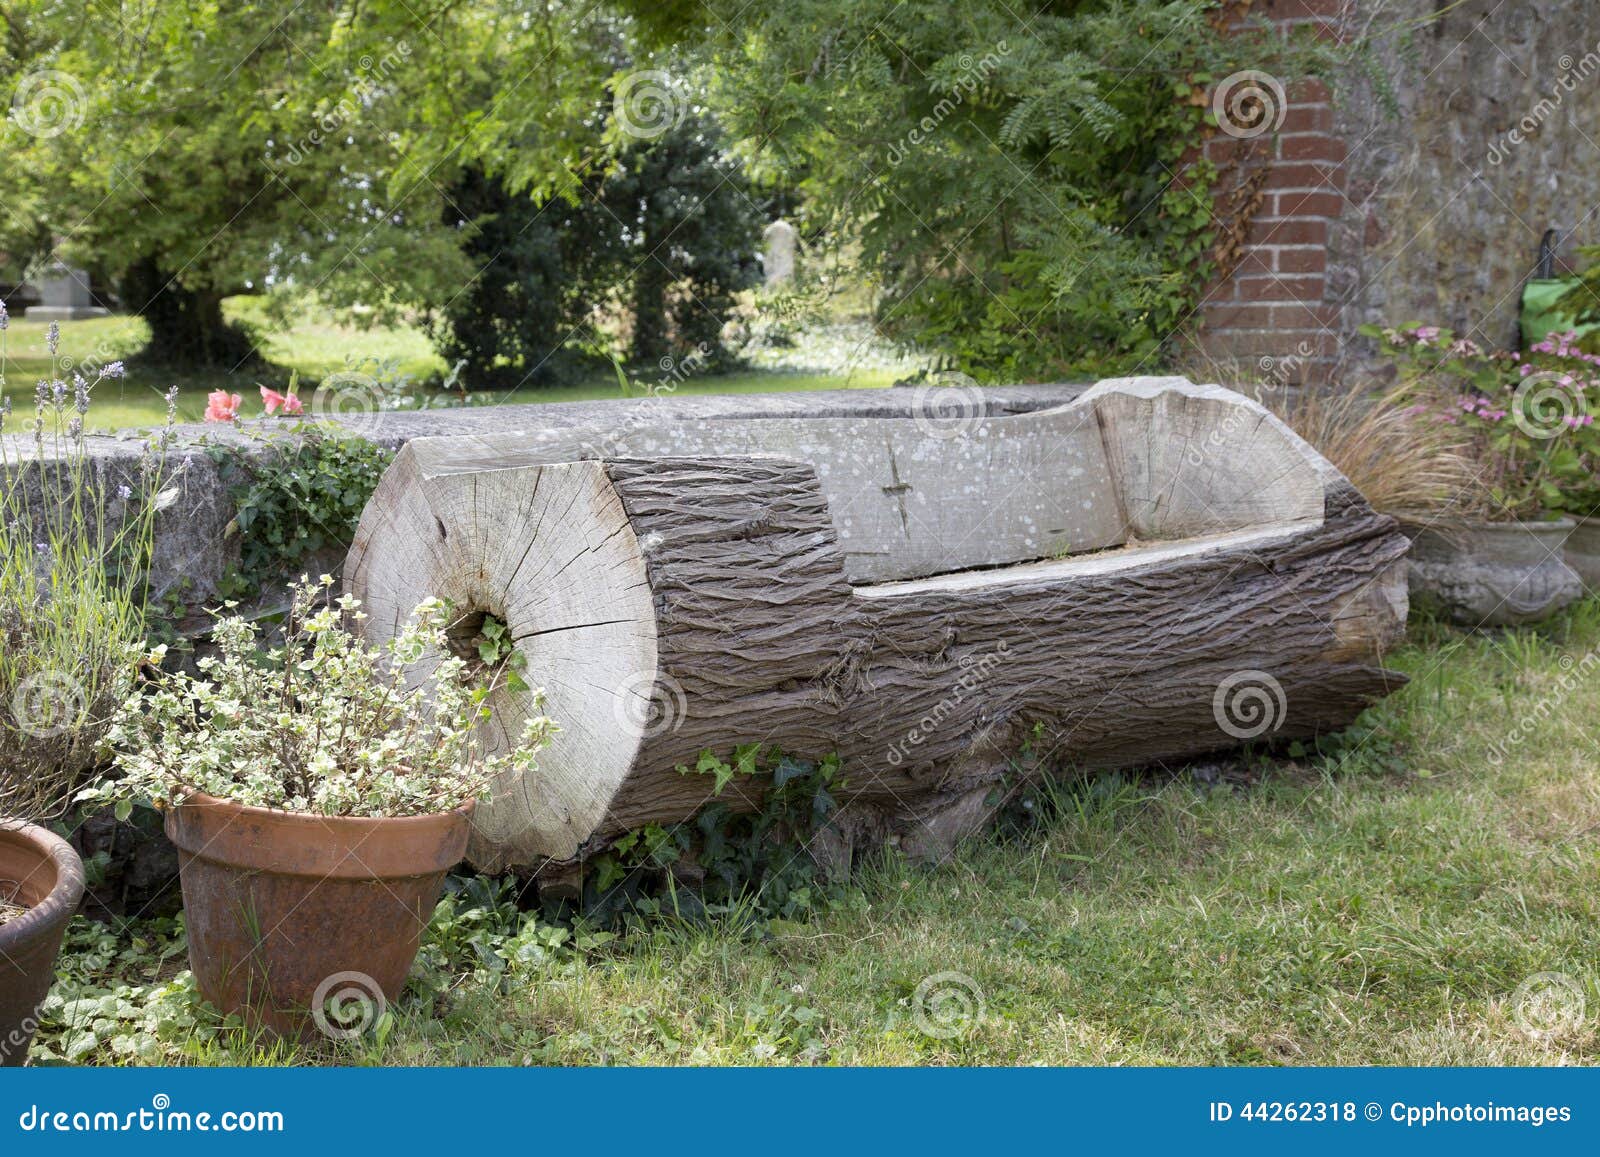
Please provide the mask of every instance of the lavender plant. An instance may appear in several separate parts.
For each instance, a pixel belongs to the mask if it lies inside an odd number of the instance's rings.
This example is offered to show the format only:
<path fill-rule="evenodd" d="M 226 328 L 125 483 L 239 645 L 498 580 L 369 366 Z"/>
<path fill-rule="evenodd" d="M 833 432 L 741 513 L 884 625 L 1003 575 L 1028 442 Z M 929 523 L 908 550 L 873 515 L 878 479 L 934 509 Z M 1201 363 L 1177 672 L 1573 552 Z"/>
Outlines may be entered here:
<path fill-rule="evenodd" d="M 219 619 L 212 634 L 220 653 L 198 660 L 199 676 L 160 672 L 161 647 L 151 654 L 152 684 L 126 700 L 111 731 L 121 776 L 85 790 L 80 799 L 113 803 L 124 815 L 136 798 L 171 805 L 196 790 L 240 804 L 330 816 L 400 817 L 441 813 L 486 796 L 494 779 L 509 772 L 531 772 L 536 756 L 556 729 L 551 719 L 534 714 L 511 752 L 489 754 L 481 738 L 493 686 L 469 680 L 467 661 L 452 654 L 447 644 L 448 606 L 436 598 L 419 604 L 398 634 L 378 648 L 363 642 L 355 627 L 366 615 L 351 595 L 331 599 L 332 577 L 296 583 L 281 645 L 261 647 L 256 625 L 236 615 Z M 531 691 L 536 710 L 542 693 Z"/>
<path fill-rule="evenodd" d="M 152 437 L 137 464 L 129 468 L 93 455 L 83 428 L 96 385 L 122 375 L 121 363 L 102 364 L 88 379 L 59 355 L 60 329 L 52 323 L 46 335 L 52 372 L 33 387 L 32 419 L 19 425 L 6 375 L 8 316 L 0 303 L 0 815 L 46 819 L 68 804 L 73 790 L 95 762 L 113 712 L 133 685 L 136 660 L 145 638 L 145 581 L 175 404 L 175 391 L 168 396 L 168 428 Z"/>

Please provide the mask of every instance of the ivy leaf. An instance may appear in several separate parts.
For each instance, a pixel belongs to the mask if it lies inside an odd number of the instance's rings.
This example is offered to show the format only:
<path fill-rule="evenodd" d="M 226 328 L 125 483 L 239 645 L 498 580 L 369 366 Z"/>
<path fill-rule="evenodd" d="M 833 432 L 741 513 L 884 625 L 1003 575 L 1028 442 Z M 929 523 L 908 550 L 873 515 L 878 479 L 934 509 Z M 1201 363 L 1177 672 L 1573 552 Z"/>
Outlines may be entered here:
<path fill-rule="evenodd" d="M 814 770 L 812 764 L 785 756 L 779 762 L 773 773 L 773 783 L 775 788 L 780 788 L 791 781 L 806 775 Z"/>

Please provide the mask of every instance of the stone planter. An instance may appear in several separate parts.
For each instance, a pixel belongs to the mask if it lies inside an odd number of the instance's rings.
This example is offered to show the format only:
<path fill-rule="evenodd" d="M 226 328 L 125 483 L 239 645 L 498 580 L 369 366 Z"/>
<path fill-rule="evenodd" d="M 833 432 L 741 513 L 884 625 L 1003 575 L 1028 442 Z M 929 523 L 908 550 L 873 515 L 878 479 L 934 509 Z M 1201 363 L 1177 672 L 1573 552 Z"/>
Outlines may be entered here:
<path fill-rule="evenodd" d="M 1409 577 L 1413 605 L 1435 607 L 1453 621 L 1466 626 L 1513 626 L 1541 620 L 1584 596 L 1584 581 L 1564 560 L 1564 547 L 1576 524 L 1569 518 L 1542 522 L 1403 524 L 1412 542 Z"/>
<path fill-rule="evenodd" d="M 1580 577 L 1590 592 L 1600 593 L 1600 517 L 1576 518 L 1574 528 L 1565 545 L 1565 561 Z"/>

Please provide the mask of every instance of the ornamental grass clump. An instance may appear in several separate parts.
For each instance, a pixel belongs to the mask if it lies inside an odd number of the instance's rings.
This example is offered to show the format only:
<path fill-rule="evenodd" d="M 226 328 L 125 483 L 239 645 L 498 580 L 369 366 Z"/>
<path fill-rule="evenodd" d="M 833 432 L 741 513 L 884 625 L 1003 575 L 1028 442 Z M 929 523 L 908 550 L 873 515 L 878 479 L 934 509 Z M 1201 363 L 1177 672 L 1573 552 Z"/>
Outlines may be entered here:
<path fill-rule="evenodd" d="M 59 356 L 60 329 L 52 323 L 45 338 L 51 361 L 50 376 L 33 384 L 31 421 L 15 408 L 6 375 L 7 312 L 0 303 L 0 815 L 40 820 L 60 812 L 99 758 L 113 712 L 130 691 L 146 634 L 146 590 L 156 514 L 177 492 L 163 489 L 176 394 L 169 391 L 167 427 L 150 437 L 138 459 L 96 456 L 87 440 L 85 422 L 96 386 L 122 375 L 122 364 L 113 361 L 89 371 Z"/>
<path fill-rule="evenodd" d="M 451 654 L 447 640 L 448 606 L 432 598 L 417 606 L 399 633 L 379 647 L 367 644 L 355 629 L 366 616 L 353 596 L 330 598 L 333 579 L 296 583 L 281 645 L 263 647 L 256 624 L 236 615 L 219 619 L 212 634 L 219 653 L 198 659 L 199 676 L 159 671 L 162 648 L 150 655 L 155 672 L 144 690 L 128 698 L 111 730 L 121 777 L 83 792 L 81 798 L 111 801 L 125 813 L 135 798 L 173 806 L 194 790 L 242 805 L 335 817 L 403 817 L 442 814 L 486 796 L 494 779 L 508 772 L 526 775 L 556 726 L 540 714 L 530 718 L 513 751 L 489 754 L 482 739 L 493 685 L 468 680 L 465 660 Z"/>

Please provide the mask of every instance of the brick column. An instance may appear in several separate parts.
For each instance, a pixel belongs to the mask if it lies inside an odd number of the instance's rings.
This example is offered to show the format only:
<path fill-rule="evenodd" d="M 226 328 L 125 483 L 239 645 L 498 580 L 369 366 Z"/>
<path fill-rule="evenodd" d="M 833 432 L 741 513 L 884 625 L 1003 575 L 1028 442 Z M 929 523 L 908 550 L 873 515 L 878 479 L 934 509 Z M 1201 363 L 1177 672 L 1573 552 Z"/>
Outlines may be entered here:
<path fill-rule="evenodd" d="M 1285 102 L 1276 128 L 1253 138 L 1239 138 L 1220 131 L 1206 143 L 1206 157 L 1217 165 L 1222 178 L 1217 191 L 1219 203 L 1233 199 L 1224 212 L 1238 212 L 1242 199 L 1250 227 L 1224 257 L 1225 275 L 1202 297 L 1199 345 L 1206 354 L 1220 360 L 1258 361 L 1270 358 L 1285 383 L 1314 384 L 1326 381 L 1339 352 L 1340 305 L 1330 297 L 1327 276 L 1330 225 L 1345 212 L 1345 142 L 1335 133 L 1329 88 L 1319 80 L 1284 83 Z M 1280 28 L 1314 26 L 1325 35 L 1336 36 L 1348 0 L 1265 0 L 1252 11 Z"/>

